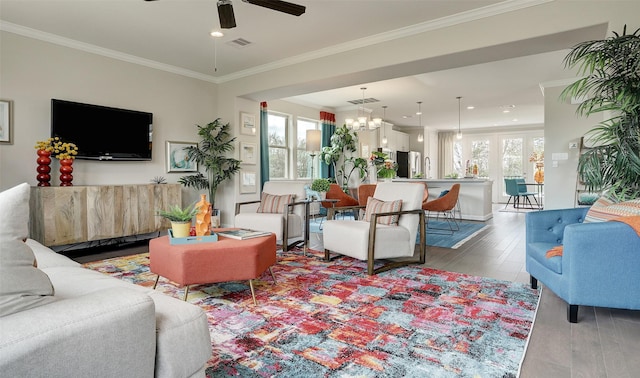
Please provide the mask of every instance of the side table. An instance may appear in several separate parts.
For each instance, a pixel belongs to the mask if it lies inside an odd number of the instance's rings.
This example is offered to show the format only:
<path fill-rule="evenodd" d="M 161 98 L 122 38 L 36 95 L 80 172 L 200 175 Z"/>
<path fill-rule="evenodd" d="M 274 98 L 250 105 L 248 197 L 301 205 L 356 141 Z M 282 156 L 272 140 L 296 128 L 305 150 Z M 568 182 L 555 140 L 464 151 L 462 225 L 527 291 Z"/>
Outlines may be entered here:
<path fill-rule="evenodd" d="M 268 269 L 271 274 L 275 284 L 276 280 L 270 267 L 276 263 L 276 237 L 274 233 L 268 236 L 239 240 L 225 238 L 221 236 L 217 242 L 205 242 L 189 244 L 171 245 L 168 236 L 150 239 L 149 246 L 150 272 L 157 274 L 154 290 L 160 277 L 164 277 L 177 284 L 185 287 L 184 300 L 186 301 L 190 285 L 244 280 L 248 279 L 254 304 L 257 304 L 253 284 L 253 280 L 259 277 Z M 215 232 L 224 229 L 214 229 Z"/>
<path fill-rule="evenodd" d="M 304 202 L 305 208 L 305 225 L 304 238 L 303 251 L 303 255 L 306 256 L 306 252 L 308 247 L 309 239 L 310 217 L 310 204 L 317 202 L 322 202 L 331 203 L 333 207 L 340 200 L 336 199 L 326 199 L 322 200 L 318 199 L 306 199 L 300 202 Z"/>

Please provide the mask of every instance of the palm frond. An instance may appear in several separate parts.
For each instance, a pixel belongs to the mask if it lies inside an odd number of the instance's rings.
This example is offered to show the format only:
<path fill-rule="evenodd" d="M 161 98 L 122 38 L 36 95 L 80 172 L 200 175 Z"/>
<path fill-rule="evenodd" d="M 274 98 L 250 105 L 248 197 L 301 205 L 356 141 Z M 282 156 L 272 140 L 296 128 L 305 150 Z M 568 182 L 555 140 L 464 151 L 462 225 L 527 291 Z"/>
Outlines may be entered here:
<path fill-rule="evenodd" d="M 577 68 L 579 73 L 583 76 L 565 88 L 561 93 L 560 98 L 565 101 L 570 98 L 577 97 L 586 99 L 577 107 L 577 114 L 587 117 L 595 113 L 609 112 L 613 115 L 608 119 L 600 123 L 587 133 L 589 141 L 597 146 L 580 156 L 578 164 L 578 175 L 588 189 L 598 191 L 607 190 L 617 197 L 624 199 L 640 197 L 640 28 L 631 34 L 626 34 L 626 24 L 621 34 L 615 33 L 609 39 L 583 42 L 574 46 L 564 59 L 565 67 Z"/>

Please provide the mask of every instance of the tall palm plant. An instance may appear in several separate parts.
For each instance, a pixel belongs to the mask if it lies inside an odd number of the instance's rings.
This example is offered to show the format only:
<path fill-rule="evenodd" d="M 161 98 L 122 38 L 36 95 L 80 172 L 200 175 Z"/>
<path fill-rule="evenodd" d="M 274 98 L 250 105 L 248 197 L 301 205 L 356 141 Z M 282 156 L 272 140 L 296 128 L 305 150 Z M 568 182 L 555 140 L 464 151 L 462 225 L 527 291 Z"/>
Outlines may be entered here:
<path fill-rule="evenodd" d="M 640 197 L 640 28 L 631 34 L 626 34 L 626 24 L 621 35 L 615 32 L 612 37 L 602 40 L 587 41 L 574 46 L 564 60 L 565 67 L 578 67 L 580 75 L 584 76 L 564 89 L 561 95 L 563 100 L 573 97 L 586 99 L 577 107 L 577 113 L 582 117 L 601 112 L 610 112 L 611 117 L 601 122 L 587 133 L 587 138 L 595 147 L 586 151 L 580 158 L 578 164 L 578 173 L 589 190 L 598 191 L 606 190 L 622 200 Z"/>
<path fill-rule="evenodd" d="M 216 192 L 219 185 L 239 171 L 241 161 L 233 158 L 227 157 L 226 154 L 234 149 L 233 143 L 236 138 L 230 136 L 230 127 L 229 123 L 223 124 L 219 118 L 204 126 L 196 125 L 198 128 L 198 134 L 201 139 L 197 146 L 190 146 L 185 148 L 187 155 L 188 161 L 195 161 L 201 166 L 205 167 L 207 173 L 207 177 L 201 173 L 182 177 L 177 181 L 187 187 L 192 187 L 198 189 L 208 189 L 209 193 L 209 202 L 214 206 Z"/>

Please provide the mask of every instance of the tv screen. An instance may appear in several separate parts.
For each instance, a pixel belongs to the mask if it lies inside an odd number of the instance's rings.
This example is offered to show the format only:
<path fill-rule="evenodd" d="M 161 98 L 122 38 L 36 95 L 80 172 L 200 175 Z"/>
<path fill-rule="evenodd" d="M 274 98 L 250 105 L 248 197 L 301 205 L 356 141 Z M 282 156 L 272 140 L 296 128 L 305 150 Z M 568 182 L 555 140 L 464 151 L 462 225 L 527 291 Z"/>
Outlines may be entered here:
<path fill-rule="evenodd" d="M 51 135 L 60 137 L 63 141 L 75 143 L 78 148 L 77 159 L 110 160 L 152 160 L 152 113 L 101 106 L 56 99 L 52 99 L 51 106 Z"/>

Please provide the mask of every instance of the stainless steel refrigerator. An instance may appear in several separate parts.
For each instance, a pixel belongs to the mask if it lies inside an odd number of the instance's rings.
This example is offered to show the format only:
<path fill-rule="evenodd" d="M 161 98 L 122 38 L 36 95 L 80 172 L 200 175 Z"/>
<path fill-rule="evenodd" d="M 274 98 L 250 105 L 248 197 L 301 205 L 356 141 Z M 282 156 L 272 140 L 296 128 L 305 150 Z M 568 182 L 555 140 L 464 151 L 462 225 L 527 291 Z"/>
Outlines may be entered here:
<path fill-rule="evenodd" d="M 414 178 L 418 175 L 422 174 L 422 160 L 421 153 L 416 151 L 397 151 L 396 156 L 398 167 L 397 176 L 403 178 Z"/>

